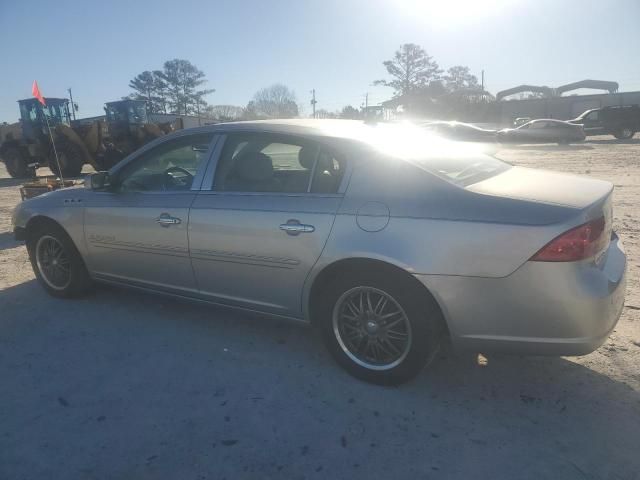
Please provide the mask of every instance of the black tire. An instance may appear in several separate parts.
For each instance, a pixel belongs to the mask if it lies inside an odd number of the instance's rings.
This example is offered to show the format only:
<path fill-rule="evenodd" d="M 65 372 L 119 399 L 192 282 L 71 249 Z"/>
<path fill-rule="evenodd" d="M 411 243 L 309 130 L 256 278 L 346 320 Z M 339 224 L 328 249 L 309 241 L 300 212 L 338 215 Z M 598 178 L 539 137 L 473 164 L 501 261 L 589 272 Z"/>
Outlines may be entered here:
<path fill-rule="evenodd" d="M 321 295 L 314 312 L 314 322 L 319 329 L 327 348 L 339 365 L 356 378 L 372 383 L 384 385 L 397 385 L 411 380 L 432 360 L 438 350 L 444 329 L 444 320 L 440 310 L 434 299 L 412 279 L 401 273 L 391 272 L 384 270 L 368 270 L 345 272 L 330 282 Z M 409 325 L 406 330 L 408 334 L 408 340 L 404 348 L 396 343 L 397 351 L 406 352 L 393 361 L 391 356 L 388 363 L 373 364 L 370 360 L 363 360 L 347 346 L 348 339 L 342 337 L 339 318 L 341 307 L 353 292 L 362 287 L 368 289 L 375 295 L 380 291 L 392 298 L 405 314 Z M 389 338 L 382 338 L 385 320 L 381 320 L 375 332 L 375 338 L 364 332 L 370 322 L 361 318 L 359 322 L 362 333 L 355 335 L 366 335 L 367 339 L 366 354 L 369 349 L 369 339 L 377 343 L 376 349 L 380 350 L 382 344 L 390 352 Z M 373 367 L 364 364 L 370 362 Z M 359 336 L 358 344 L 362 341 Z"/>
<path fill-rule="evenodd" d="M 68 298 L 80 296 L 88 291 L 91 287 L 92 282 L 81 256 L 71 239 L 61 227 L 53 223 L 48 223 L 36 226 L 34 231 L 29 233 L 27 240 L 27 249 L 34 273 L 39 282 L 50 295 L 62 298 Z M 49 241 L 53 239 L 60 245 L 67 260 L 69 281 L 57 281 L 56 276 L 46 272 L 45 261 L 39 249 L 46 249 L 47 245 L 42 242 Z"/>
<path fill-rule="evenodd" d="M 10 176 L 14 178 L 25 178 L 29 176 L 28 160 L 24 158 L 20 150 L 17 146 L 10 146 L 3 149 L 1 156 L 4 161 L 7 170 Z"/>
<path fill-rule="evenodd" d="M 58 158 L 62 172 L 62 177 L 78 177 L 81 173 L 83 165 L 84 164 L 82 151 L 79 146 L 67 141 L 59 143 L 57 146 L 58 150 Z M 49 160 L 48 165 L 51 170 L 56 176 L 60 176 L 60 170 L 57 164 L 54 152 L 52 150 Z"/>
<path fill-rule="evenodd" d="M 620 140 L 626 140 L 630 139 L 634 136 L 635 132 L 631 127 L 625 126 L 623 127 L 622 127 L 614 133 L 615 138 L 619 139 Z"/>

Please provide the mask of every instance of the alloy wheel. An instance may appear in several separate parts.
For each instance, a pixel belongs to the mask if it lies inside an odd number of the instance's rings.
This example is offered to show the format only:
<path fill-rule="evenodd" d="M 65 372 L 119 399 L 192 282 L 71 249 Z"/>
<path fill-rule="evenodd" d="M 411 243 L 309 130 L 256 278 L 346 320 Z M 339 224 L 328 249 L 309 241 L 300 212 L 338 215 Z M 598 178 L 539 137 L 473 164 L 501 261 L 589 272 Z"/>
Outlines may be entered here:
<path fill-rule="evenodd" d="M 71 282 L 71 270 L 70 259 L 66 250 L 60 241 L 55 237 L 48 235 L 44 235 L 38 239 L 35 250 L 37 267 L 42 278 L 48 286 L 55 290 L 63 290 L 68 287 Z"/>
<path fill-rule="evenodd" d="M 333 329 L 337 340 L 344 353 L 353 361 L 363 367 L 373 370 L 388 370 L 400 364 L 408 355 L 412 341 L 412 334 L 411 325 L 405 312 L 398 302 L 390 295 L 383 291 L 372 287 L 358 286 L 347 291 L 337 301 L 333 311 Z"/>

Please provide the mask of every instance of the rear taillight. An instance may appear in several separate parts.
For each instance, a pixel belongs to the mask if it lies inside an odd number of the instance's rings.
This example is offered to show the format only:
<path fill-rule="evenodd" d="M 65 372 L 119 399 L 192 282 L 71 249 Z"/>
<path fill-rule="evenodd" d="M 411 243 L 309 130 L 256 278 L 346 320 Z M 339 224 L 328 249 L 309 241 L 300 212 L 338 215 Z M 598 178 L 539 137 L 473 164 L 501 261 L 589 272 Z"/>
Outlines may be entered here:
<path fill-rule="evenodd" d="M 606 247 L 609 240 L 605 232 L 606 222 L 604 216 L 574 228 L 564 233 L 553 240 L 536 253 L 531 259 L 532 261 L 555 262 L 566 262 L 582 260 L 594 256 Z"/>

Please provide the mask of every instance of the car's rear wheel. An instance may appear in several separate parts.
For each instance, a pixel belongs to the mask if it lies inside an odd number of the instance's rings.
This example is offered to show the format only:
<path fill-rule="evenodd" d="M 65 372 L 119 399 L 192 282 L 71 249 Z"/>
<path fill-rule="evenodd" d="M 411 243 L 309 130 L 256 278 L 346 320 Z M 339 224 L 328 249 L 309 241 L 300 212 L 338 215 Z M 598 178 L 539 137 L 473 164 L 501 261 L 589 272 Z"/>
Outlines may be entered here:
<path fill-rule="evenodd" d="M 27 246 L 29 255 L 35 275 L 47 292 L 56 297 L 71 297 L 78 296 L 86 292 L 92 283 L 80 254 L 71 240 L 63 229 L 50 223 L 38 227 L 28 235 Z"/>
<path fill-rule="evenodd" d="M 634 130 L 630 127 L 626 126 L 621 128 L 613 134 L 618 139 L 624 140 L 631 139 L 634 135 L 635 134 Z"/>
<path fill-rule="evenodd" d="M 437 352 L 442 334 L 444 322 L 438 306 L 428 293 L 400 274 L 391 274 L 387 272 L 357 272 L 345 273 L 333 281 L 326 288 L 316 316 L 321 329 L 326 346 L 339 364 L 355 377 L 373 383 L 391 385 L 403 383 L 415 377 L 429 362 Z"/>

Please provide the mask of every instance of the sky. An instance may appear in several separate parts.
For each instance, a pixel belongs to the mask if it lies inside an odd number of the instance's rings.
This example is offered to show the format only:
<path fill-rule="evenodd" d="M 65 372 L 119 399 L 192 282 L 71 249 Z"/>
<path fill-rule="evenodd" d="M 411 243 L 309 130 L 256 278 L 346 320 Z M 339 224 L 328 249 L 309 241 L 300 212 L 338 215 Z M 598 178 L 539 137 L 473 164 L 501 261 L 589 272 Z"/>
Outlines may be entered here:
<path fill-rule="evenodd" d="M 186 58 L 206 73 L 207 87 L 217 90 L 206 98 L 209 103 L 245 106 L 257 90 L 277 82 L 290 86 L 295 92 L 305 114 L 310 113 L 310 90 L 316 89 L 317 109 L 338 110 L 346 105 L 361 106 L 368 92 L 371 105 L 391 98 L 393 90 L 371 84 L 377 79 L 388 78 L 382 62 L 390 58 L 402 43 L 419 43 L 444 69 L 454 65 L 467 65 L 478 78 L 484 69 L 486 89 L 493 93 L 520 84 L 555 86 L 587 78 L 619 81 L 621 91 L 640 90 L 640 64 L 636 52 L 640 41 L 640 0 L 220 0 L 216 1 L 172 0 L 47 1 L 0 0 L 0 122 L 14 122 L 18 116 L 17 99 L 30 97 L 32 81 L 37 79 L 44 96 L 63 97 L 71 86 L 80 117 L 102 115 L 104 102 L 116 100 L 130 93 L 129 80 L 144 70 L 161 69 L 164 60 Z"/>

